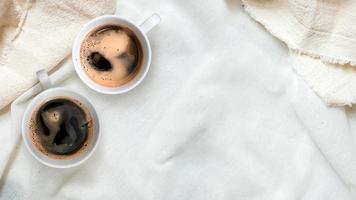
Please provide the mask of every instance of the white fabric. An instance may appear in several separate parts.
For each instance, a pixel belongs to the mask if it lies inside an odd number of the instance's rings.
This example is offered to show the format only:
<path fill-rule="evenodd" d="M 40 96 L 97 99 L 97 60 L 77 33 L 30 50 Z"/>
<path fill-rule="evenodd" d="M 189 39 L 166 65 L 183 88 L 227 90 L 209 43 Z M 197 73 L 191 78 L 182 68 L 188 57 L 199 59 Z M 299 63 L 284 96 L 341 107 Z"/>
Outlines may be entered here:
<path fill-rule="evenodd" d="M 105 14 L 112 14 L 115 10 L 115 0 L 90 0 L 86 1 L 64 0 L 49 1 L 43 0 L 1 0 L 0 3 L 0 100 L 0 109 L 6 106 L 19 95 L 31 87 L 35 82 L 35 72 L 41 69 L 51 70 L 61 62 L 65 58 L 69 56 L 75 36 L 83 24 L 93 18 Z"/>
<path fill-rule="evenodd" d="M 117 5 L 119 14 L 138 23 L 155 12 L 161 15 L 162 23 L 149 34 L 153 52 L 152 65 L 147 77 L 139 87 L 126 94 L 114 96 L 101 95 L 90 90 L 74 75 L 60 85 L 70 88 L 88 97 L 97 109 L 101 123 L 102 140 L 94 156 L 81 166 L 71 169 L 54 169 L 42 165 L 31 156 L 20 140 L 12 142 L 14 136 L 10 131 L 10 117 L 8 111 L 0 115 L 1 145 L 0 158 L 9 156 L 2 149 L 11 149 L 10 159 L 6 161 L 0 184 L 0 199 L 148 199 L 152 200 L 187 199 L 201 200 L 224 199 L 258 200 L 263 199 L 283 200 L 290 199 L 317 200 L 348 200 L 355 199 L 354 193 L 356 180 L 355 151 L 356 109 L 329 108 L 297 77 L 288 61 L 288 48 L 272 37 L 246 15 L 238 1 L 176 0 L 153 0 L 149 2 L 142 0 L 120 0 Z"/>
<path fill-rule="evenodd" d="M 253 18 L 261 23 L 275 36 L 283 41 L 292 49 L 291 53 L 296 71 L 300 74 L 312 89 L 329 105 L 335 106 L 350 105 L 356 102 L 356 78 L 356 71 L 354 67 L 356 64 L 356 17 L 355 13 L 356 7 L 356 1 L 338 0 L 272 0 L 268 1 L 254 0 L 243 0 L 246 9 Z"/>

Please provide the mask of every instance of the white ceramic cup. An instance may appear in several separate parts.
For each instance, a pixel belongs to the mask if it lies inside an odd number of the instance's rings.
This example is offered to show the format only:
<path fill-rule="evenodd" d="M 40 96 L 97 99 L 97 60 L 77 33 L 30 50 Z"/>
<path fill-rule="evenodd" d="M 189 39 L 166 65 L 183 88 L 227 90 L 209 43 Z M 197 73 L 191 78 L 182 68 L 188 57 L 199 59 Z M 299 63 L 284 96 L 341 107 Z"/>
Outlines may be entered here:
<path fill-rule="evenodd" d="M 120 17 L 115 15 L 105 15 L 94 19 L 85 24 L 77 36 L 74 43 L 72 51 L 72 57 L 76 72 L 80 78 L 87 86 L 96 91 L 101 93 L 108 94 L 119 94 L 130 91 L 142 82 L 146 75 L 149 69 L 151 62 L 151 49 L 149 41 L 146 35 L 152 28 L 159 24 L 160 18 L 158 14 L 154 14 L 147 19 L 139 26 L 126 19 Z M 121 86 L 117 87 L 106 87 L 99 84 L 95 82 L 89 78 L 81 65 L 80 56 L 80 48 L 83 41 L 88 34 L 99 27 L 105 26 L 106 25 L 118 25 L 130 29 L 136 36 L 141 44 L 142 48 L 143 56 L 143 60 L 141 69 L 137 75 L 131 80 L 127 83 Z"/>
<path fill-rule="evenodd" d="M 82 163 L 89 158 L 97 147 L 100 137 L 99 126 L 99 122 L 97 114 L 94 108 L 90 102 L 83 96 L 77 93 L 67 89 L 58 87 L 59 88 L 52 88 L 52 85 L 47 73 L 45 70 L 40 70 L 42 71 L 37 72 L 37 76 L 42 86 L 45 90 L 36 96 L 30 103 L 27 107 L 25 111 L 24 115 L 22 119 L 22 135 L 24 143 L 27 148 L 30 152 L 37 160 L 46 165 L 51 167 L 60 168 L 67 168 L 76 166 Z M 34 111 L 34 109 L 48 101 L 56 98 L 57 97 L 67 97 L 71 99 L 75 99 L 82 103 L 85 108 L 89 111 L 92 116 L 93 123 L 94 127 L 93 134 L 93 139 L 85 151 L 72 159 L 63 159 L 63 160 L 51 158 L 52 157 L 47 156 L 38 150 L 36 146 L 32 142 L 29 132 L 29 122 Z"/>

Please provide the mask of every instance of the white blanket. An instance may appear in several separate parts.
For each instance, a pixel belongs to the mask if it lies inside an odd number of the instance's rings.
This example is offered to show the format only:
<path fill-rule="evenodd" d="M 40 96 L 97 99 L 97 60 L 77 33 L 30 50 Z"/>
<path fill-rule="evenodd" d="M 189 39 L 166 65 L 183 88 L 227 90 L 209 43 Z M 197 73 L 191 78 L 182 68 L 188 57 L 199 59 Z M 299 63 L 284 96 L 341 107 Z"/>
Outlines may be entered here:
<path fill-rule="evenodd" d="M 329 108 L 297 77 L 288 61 L 288 48 L 268 34 L 263 28 L 248 17 L 238 1 L 189 0 L 153 0 L 149 2 L 142 0 L 120 0 L 118 4 L 118 14 L 139 23 L 154 12 L 161 14 L 162 23 L 149 34 L 153 52 L 151 69 L 142 85 L 127 94 L 112 96 L 98 94 L 89 89 L 74 75 L 60 85 L 70 88 L 88 97 L 97 109 L 101 122 L 102 139 L 97 152 L 84 165 L 71 169 L 54 169 L 42 165 L 31 156 L 20 140 L 6 163 L 0 183 L 0 199 L 148 199 L 152 200 L 183 199 L 205 200 L 220 199 L 267 199 L 280 200 L 293 199 L 316 200 L 355 200 L 356 171 L 355 148 L 356 109 Z M 6 112 L 0 115 L 0 141 L 5 143 L 14 137 L 10 131 L 10 114 Z M 0 158 L 9 156 L 0 151 Z"/>

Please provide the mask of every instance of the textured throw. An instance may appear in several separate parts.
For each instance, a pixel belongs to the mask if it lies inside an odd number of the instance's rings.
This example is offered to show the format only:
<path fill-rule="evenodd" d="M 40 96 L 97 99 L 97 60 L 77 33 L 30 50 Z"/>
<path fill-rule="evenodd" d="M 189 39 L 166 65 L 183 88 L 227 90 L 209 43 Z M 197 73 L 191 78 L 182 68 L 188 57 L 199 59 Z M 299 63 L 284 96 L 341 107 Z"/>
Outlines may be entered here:
<path fill-rule="evenodd" d="M 37 0 L 1 0 L 0 3 L 0 100 L 0 109 L 7 105 L 18 96 L 32 86 L 35 82 L 35 72 L 40 69 L 44 69 L 51 70 L 70 55 L 72 44 L 77 33 L 83 24 L 92 18 L 105 14 L 114 13 L 116 6 L 116 1 L 110 0 L 82 0 L 78 1 L 72 0 L 59 0 L 53 1 Z"/>
<path fill-rule="evenodd" d="M 255 0 L 243 0 L 247 12 L 256 20 L 261 23 L 275 36 L 286 43 L 291 50 L 291 59 L 297 73 L 302 76 L 307 83 L 327 104 L 335 106 L 350 105 L 356 103 L 356 71 L 354 65 L 356 65 L 356 1 L 338 0 L 271 0 L 267 1 Z"/>

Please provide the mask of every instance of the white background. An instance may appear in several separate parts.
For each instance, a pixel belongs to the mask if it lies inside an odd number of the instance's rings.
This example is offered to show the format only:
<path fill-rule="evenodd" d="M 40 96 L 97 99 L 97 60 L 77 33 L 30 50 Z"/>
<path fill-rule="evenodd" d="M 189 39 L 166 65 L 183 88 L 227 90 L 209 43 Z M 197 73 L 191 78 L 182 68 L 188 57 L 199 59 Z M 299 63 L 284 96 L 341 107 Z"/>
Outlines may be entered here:
<path fill-rule="evenodd" d="M 271 199 L 275 200 L 298 199 L 353 199 L 352 192 L 355 186 L 354 137 L 351 131 L 355 129 L 355 110 L 350 108 L 327 108 L 294 72 L 288 61 L 288 48 L 270 35 L 244 12 L 239 1 L 231 0 L 165 0 L 119 0 L 117 11 L 119 15 L 139 23 L 155 12 L 161 15 L 162 23 L 149 34 L 153 52 L 152 65 L 147 77 L 139 87 L 126 94 L 114 96 L 102 95 L 90 90 L 74 74 L 62 85 L 87 96 L 97 109 L 101 122 L 102 140 L 94 156 L 81 166 L 71 169 L 52 169 L 41 164 L 32 157 L 22 143 L 9 161 L 0 185 L 0 199 L 150 199 L 154 200 L 183 199 Z M 11 137 L 9 112 L 3 112 L 0 116 L 0 141 L 4 142 Z"/>

